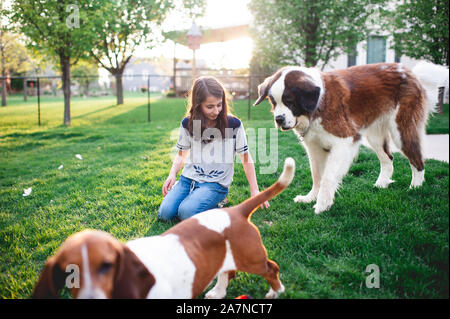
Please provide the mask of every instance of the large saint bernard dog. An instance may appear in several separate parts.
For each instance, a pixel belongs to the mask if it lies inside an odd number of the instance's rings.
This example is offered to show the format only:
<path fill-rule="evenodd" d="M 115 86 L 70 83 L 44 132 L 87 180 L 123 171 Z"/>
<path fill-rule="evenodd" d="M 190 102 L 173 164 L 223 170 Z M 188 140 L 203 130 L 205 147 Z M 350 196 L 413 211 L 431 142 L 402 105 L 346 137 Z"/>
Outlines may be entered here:
<path fill-rule="evenodd" d="M 285 67 L 275 73 L 258 86 L 259 96 L 254 105 L 258 105 L 267 97 L 272 105 L 272 109 L 276 126 L 284 130 L 294 130 L 305 148 L 309 157 L 313 186 L 311 191 L 305 196 L 297 196 L 293 201 L 307 203 L 316 201 L 314 213 L 318 214 L 330 208 L 333 203 L 336 190 L 349 169 L 358 151 L 363 135 L 377 154 L 381 167 L 381 172 L 375 184 L 376 187 L 385 188 L 392 182 L 393 160 L 389 147 L 391 140 L 409 160 L 412 170 L 411 188 L 421 186 L 424 180 L 424 160 L 422 148 L 425 134 L 425 127 L 430 109 L 427 102 L 425 90 L 415 75 L 400 63 L 382 63 L 354 67 L 328 72 L 322 72 L 314 68 L 296 67 Z"/>

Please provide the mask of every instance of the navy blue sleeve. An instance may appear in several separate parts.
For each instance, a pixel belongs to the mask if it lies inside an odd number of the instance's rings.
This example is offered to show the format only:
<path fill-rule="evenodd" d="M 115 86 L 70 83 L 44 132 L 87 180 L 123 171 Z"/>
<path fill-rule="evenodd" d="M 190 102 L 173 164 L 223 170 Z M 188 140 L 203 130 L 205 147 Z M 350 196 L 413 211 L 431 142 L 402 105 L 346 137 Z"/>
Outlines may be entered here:
<path fill-rule="evenodd" d="M 233 116 L 229 116 L 227 117 L 228 123 L 228 127 L 233 129 L 233 130 L 240 127 L 241 125 L 241 121 L 237 118 Z"/>
<path fill-rule="evenodd" d="M 181 123 L 184 128 L 187 129 L 188 129 L 189 119 L 188 117 L 185 117 L 182 121 Z"/>

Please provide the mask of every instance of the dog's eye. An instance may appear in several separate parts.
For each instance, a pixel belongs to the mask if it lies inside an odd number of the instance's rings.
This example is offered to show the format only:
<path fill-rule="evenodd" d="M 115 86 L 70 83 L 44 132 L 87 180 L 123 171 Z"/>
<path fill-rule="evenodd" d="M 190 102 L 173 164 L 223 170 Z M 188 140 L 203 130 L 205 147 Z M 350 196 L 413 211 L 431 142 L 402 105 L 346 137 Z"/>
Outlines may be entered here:
<path fill-rule="evenodd" d="M 103 262 L 105 263 L 102 263 L 98 271 L 101 274 L 105 274 L 107 273 L 112 269 L 113 265 L 114 264 L 107 262 Z"/>

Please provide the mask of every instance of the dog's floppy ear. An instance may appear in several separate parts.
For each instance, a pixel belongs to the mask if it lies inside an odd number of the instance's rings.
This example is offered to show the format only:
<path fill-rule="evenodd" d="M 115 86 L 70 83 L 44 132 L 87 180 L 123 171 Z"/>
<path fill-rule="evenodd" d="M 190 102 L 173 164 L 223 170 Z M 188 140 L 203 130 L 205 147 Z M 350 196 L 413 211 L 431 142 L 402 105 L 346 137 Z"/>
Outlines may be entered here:
<path fill-rule="evenodd" d="M 117 262 L 118 266 L 113 291 L 112 298 L 119 299 L 137 299 L 146 298 L 147 295 L 150 289 L 155 283 L 155 277 L 149 272 L 145 266 L 127 246 L 123 245 Z"/>
<path fill-rule="evenodd" d="M 271 76 L 266 78 L 263 83 L 261 83 L 258 87 L 258 93 L 259 97 L 258 98 L 253 105 L 255 106 L 261 103 L 268 95 L 268 93 L 270 89 L 273 84 L 281 75 L 281 70 Z"/>
<path fill-rule="evenodd" d="M 47 261 L 41 273 L 38 281 L 36 285 L 32 294 L 32 298 L 37 299 L 52 299 L 59 298 L 59 291 L 63 288 L 66 276 L 64 272 L 60 268 L 57 264 L 56 257 L 50 257 Z"/>
<path fill-rule="evenodd" d="M 270 89 L 269 83 L 269 79 L 271 79 L 271 77 L 269 77 L 265 79 L 264 82 L 258 85 L 258 98 L 253 105 L 256 106 L 259 104 L 267 97 L 269 89 Z"/>
<path fill-rule="evenodd" d="M 317 107 L 320 94 L 320 87 L 319 87 L 313 86 L 315 87 L 300 89 L 302 88 L 295 87 L 291 88 L 291 92 L 293 92 L 296 97 L 297 102 L 300 107 L 309 112 L 313 112 Z"/>

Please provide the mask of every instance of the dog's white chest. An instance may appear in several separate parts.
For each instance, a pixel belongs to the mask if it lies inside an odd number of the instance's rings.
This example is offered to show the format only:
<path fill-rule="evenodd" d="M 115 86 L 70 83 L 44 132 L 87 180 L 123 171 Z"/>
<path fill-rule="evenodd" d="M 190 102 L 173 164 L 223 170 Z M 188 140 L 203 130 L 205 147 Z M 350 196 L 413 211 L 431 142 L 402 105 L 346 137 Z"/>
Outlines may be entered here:
<path fill-rule="evenodd" d="M 329 150 L 335 142 L 336 137 L 335 137 L 326 131 L 321 124 L 321 119 L 317 119 L 312 121 L 310 125 L 306 135 L 302 136 L 297 130 L 294 130 L 296 134 L 302 142 L 308 145 L 316 145 L 324 149 Z"/>
<path fill-rule="evenodd" d="M 186 252 L 177 235 L 171 234 L 167 235 L 141 238 L 131 241 L 126 244 L 139 258 L 152 274 L 155 278 L 155 284 L 148 293 L 147 298 L 157 298 L 180 299 L 192 298 L 193 285 L 196 269 L 194 264 Z"/>

